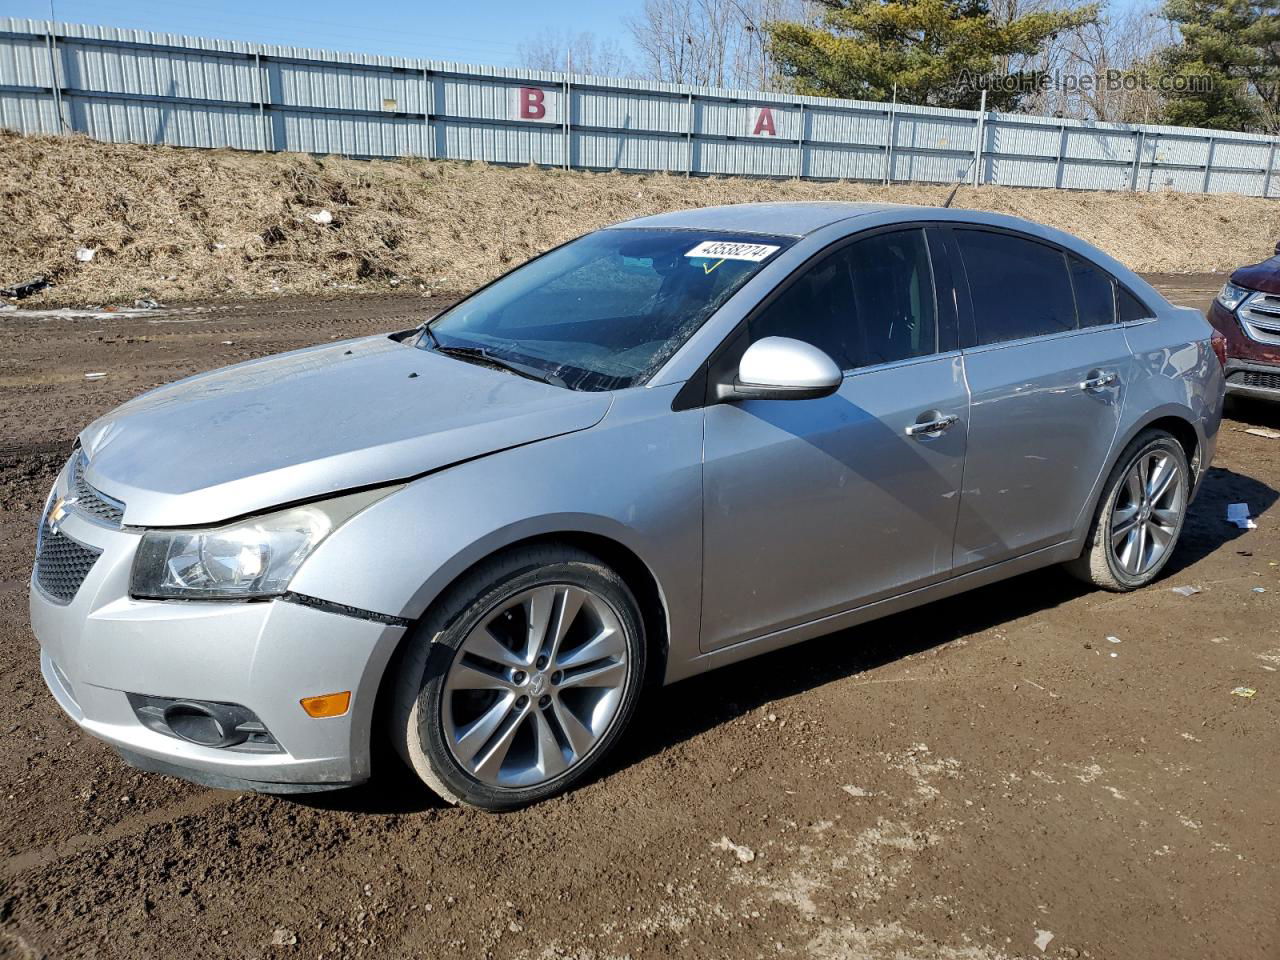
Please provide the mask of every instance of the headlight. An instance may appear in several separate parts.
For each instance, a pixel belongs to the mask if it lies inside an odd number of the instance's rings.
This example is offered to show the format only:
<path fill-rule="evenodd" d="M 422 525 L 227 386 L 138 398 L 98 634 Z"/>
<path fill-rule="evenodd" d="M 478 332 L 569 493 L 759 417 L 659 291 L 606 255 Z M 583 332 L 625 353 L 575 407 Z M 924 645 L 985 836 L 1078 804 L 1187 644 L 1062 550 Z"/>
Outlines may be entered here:
<path fill-rule="evenodd" d="M 151 530 L 144 533 L 133 564 L 130 592 L 133 597 L 151 599 L 242 599 L 278 596 L 286 591 L 289 581 L 305 559 L 327 535 L 365 506 L 391 491 L 385 489 L 342 497 L 319 504 L 306 505 L 220 527 L 207 529 Z"/>
<path fill-rule="evenodd" d="M 1234 311 L 1253 291 L 1237 286 L 1227 281 L 1223 286 L 1216 298 L 1223 307 L 1230 311 Z"/>

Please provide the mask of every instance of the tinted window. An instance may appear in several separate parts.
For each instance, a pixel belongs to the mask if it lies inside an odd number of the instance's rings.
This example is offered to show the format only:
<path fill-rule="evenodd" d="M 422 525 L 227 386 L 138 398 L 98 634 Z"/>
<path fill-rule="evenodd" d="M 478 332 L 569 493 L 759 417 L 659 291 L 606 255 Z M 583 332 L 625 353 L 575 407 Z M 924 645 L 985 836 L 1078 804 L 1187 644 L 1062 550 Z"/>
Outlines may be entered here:
<path fill-rule="evenodd" d="M 1111 276 L 1093 265 L 1074 257 L 1069 257 L 1071 276 L 1075 294 L 1080 327 L 1089 327 L 1110 324 L 1115 321 L 1114 285 Z"/>
<path fill-rule="evenodd" d="M 1119 286 L 1117 288 L 1119 321 L 1125 322 L 1153 317 L 1154 313 L 1150 310 L 1130 292 Z"/>
<path fill-rule="evenodd" d="M 765 311 L 752 321 L 752 339 L 783 335 L 806 341 L 826 351 L 844 370 L 931 354 L 937 350 L 936 303 L 927 245 L 922 230 L 909 230 L 877 235 L 854 243 L 825 258 L 794 281 Z"/>
<path fill-rule="evenodd" d="M 958 230 L 957 234 L 971 295 L 978 342 L 984 344 L 1062 332 L 1076 328 L 1075 304 L 1064 253 L 1049 246 L 1011 235 L 973 230 Z"/>

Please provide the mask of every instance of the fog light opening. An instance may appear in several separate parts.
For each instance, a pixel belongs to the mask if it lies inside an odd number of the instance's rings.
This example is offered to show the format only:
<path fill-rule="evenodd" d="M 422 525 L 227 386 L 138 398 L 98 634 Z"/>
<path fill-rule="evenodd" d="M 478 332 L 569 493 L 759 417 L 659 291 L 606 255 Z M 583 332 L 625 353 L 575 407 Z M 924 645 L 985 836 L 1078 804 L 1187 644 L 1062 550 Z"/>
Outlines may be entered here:
<path fill-rule="evenodd" d="M 179 701 L 164 709 L 164 720 L 174 735 L 182 739 L 199 745 L 213 747 L 225 747 L 237 745 L 248 739 L 248 733 L 237 729 L 231 717 L 220 717 L 210 707 L 197 703 Z"/>

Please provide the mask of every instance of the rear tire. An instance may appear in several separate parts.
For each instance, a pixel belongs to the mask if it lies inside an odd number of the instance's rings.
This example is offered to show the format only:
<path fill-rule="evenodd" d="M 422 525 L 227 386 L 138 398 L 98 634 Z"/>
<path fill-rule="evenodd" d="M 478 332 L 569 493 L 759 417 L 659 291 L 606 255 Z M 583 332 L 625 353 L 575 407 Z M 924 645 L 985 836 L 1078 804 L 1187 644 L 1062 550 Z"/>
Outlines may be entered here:
<path fill-rule="evenodd" d="M 399 670 L 391 719 L 391 740 L 403 759 L 431 789 L 450 802 L 468 804 L 489 811 L 513 810 L 567 790 L 601 761 L 631 720 L 645 674 L 646 645 L 638 603 L 622 579 L 593 554 L 568 546 L 542 545 L 518 548 L 482 563 L 453 584 L 435 603 L 410 637 Z"/>
<path fill-rule="evenodd" d="M 1135 590 L 1155 580 L 1172 556 L 1184 523 L 1191 490 L 1191 475 L 1186 454 L 1178 440 L 1164 430 L 1150 429 L 1139 434 L 1124 450 L 1107 480 L 1082 554 L 1064 566 L 1077 578 L 1106 590 L 1120 592 Z"/>

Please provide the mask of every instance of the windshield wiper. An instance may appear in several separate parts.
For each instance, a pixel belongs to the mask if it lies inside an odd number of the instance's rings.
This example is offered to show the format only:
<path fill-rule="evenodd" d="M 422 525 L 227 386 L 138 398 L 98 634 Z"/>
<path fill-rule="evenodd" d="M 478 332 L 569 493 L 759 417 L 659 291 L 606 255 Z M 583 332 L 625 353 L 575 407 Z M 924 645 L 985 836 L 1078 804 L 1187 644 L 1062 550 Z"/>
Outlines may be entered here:
<path fill-rule="evenodd" d="M 424 328 L 433 342 L 435 352 L 470 362 L 477 362 L 527 378 L 552 385 L 568 388 L 566 382 L 559 377 L 539 370 L 535 368 L 500 357 L 481 347 L 467 346 L 441 345 L 429 327 Z"/>

